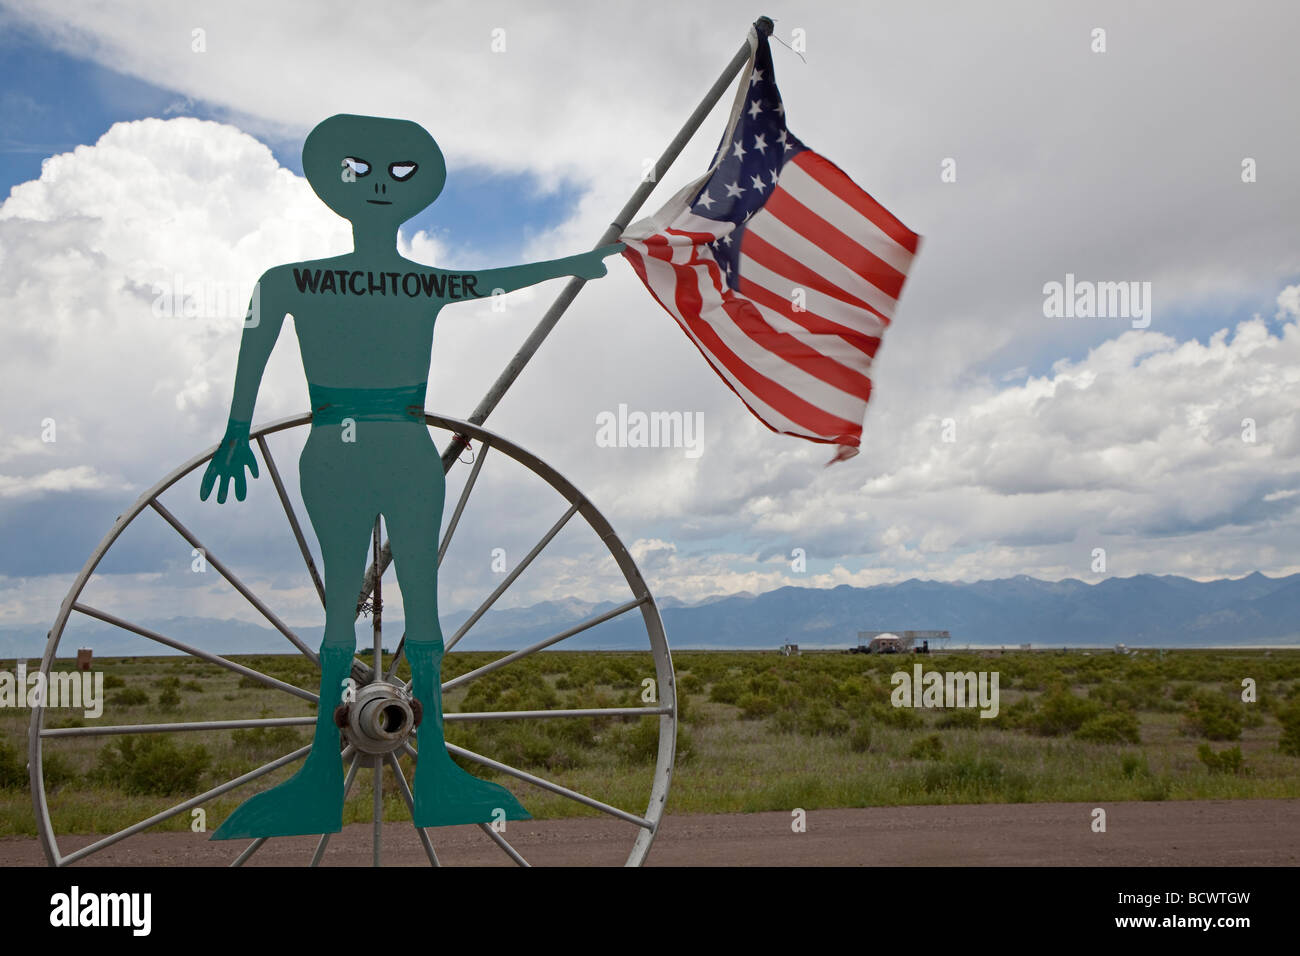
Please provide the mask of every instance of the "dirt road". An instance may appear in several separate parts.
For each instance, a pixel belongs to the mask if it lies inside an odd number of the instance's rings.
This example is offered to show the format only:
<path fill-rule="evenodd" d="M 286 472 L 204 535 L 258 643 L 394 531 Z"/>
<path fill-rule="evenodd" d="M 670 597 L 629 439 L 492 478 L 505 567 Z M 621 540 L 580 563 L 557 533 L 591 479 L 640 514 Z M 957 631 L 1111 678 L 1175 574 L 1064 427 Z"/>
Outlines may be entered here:
<path fill-rule="evenodd" d="M 778 812 L 738 815 L 669 815 L 664 820 L 647 862 L 659 866 L 805 866 L 1008 865 L 1231 866 L 1300 865 L 1300 800 L 1108 803 L 1105 833 L 1092 832 L 1092 804 L 1044 804 L 929 806 L 808 811 L 806 833 L 793 833 L 790 813 Z M 622 863 L 632 845 L 632 825 L 604 818 L 511 823 L 505 837 L 529 862 L 538 865 L 606 865 Z M 215 843 L 193 833 L 145 833 L 128 839 L 89 858 L 99 865 L 227 865 L 247 842 Z M 432 831 L 435 849 L 444 865 L 510 865 L 509 859 L 475 826 Z M 322 865 L 370 865 L 371 826 L 354 824 L 332 838 Z M 383 859 L 386 865 L 422 865 L 427 861 L 411 826 L 394 823 L 385 825 Z M 311 857 L 316 837 L 270 839 L 248 865 L 301 865 Z M 42 865 L 45 860 L 35 839 L 0 839 L 0 866 Z M 65 837 L 59 844 L 64 853 L 92 842 L 89 837 Z"/>

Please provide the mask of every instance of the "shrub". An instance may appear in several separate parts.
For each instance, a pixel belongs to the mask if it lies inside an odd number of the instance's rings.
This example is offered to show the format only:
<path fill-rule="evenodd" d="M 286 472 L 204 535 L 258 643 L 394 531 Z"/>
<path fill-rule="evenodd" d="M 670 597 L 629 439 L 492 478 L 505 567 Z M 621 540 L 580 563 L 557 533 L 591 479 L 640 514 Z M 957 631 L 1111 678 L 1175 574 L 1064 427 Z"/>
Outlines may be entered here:
<path fill-rule="evenodd" d="M 1300 757 L 1300 700 L 1290 704 L 1277 715 L 1283 729 L 1278 746 L 1281 752 L 1288 755 Z"/>
<path fill-rule="evenodd" d="M 160 710 L 167 711 L 173 711 L 179 708 L 181 701 L 181 697 L 175 688 L 169 686 L 160 693 L 158 699 L 158 706 Z"/>
<path fill-rule="evenodd" d="M 180 687 L 180 682 L 179 677 L 171 676 L 158 678 L 153 681 L 154 686 L 164 690 L 169 689 L 175 690 Z"/>
<path fill-rule="evenodd" d="M 1100 714 L 1085 721 L 1073 735 L 1078 739 L 1095 743 L 1140 743 L 1139 724 L 1136 714 L 1127 710 L 1119 710 Z"/>
<path fill-rule="evenodd" d="M 736 701 L 741 710 L 740 719 L 751 720 L 763 718 L 771 715 L 776 709 L 776 705 L 770 698 L 750 693 L 745 693 Z"/>
<path fill-rule="evenodd" d="M 1207 742 L 1199 745 L 1197 753 L 1200 760 L 1208 769 L 1210 773 L 1240 774 L 1243 770 L 1243 755 L 1238 745 L 1215 753 Z"/>
<path fill-rule="evenodd" d="M 197 693 L 203 693 L 204 689 L 203 685 L 197 681 L 193 680 L 189 680 L 181 683 L 179 688 L 181 689 Z"/>
<path fill-rule="evenodd" d="M 106 674 L 104 680 L 104 689 L 108 690 L 121 688 L 126 686 L 125 680 L 117 674 Z"/>
<path fill-rule="evenodd" d="M 177 747 L 167 735 L 150 735 L 125 736 L 100 750 L 96 768 L 92 775 L 95 781 L 115 786 L 129 794 L 171 795 L 197 791 L 200 778 L 210 763 L 210 755 L 203 745 Z"/>
<path fill-rule="evenodd" d="M 938 734 L 931 734 L 915 741 L 907 754 L 911 759 L 936 760 L 942 758 L 944 750 L 943 743 Z M 932 789 L 927 785 L 926 790 Z"/>
<path fill-rule="evenodd" d="M 1148 771 L 1145 755 L 1138 753 L 1126 753 L 1121 758 L 1121 770 L 1124 776 L 1129 779 L 1135 778 L 1139 773 L 1145 775 Z"/>
<path fill-rule="evenodd" d="M 129 707 L 147 705 L 150 701 L 149 695 L 140 689 L 134 688 L 125 688 L 108 699 L 110 704 L 123 707 Z"/>
<path fill-rule="evenodd" d="M 859 722 L 854 725 L 849 735 L 849 745 L 851 750 L 856 753 L 864 753 L 869 750 L 871 743 L 871 732 L 870 728 L 867 724 Z"/>
<path fill-rule="evenodd" d="M 820 700 L 815 700 L 804 709 L 799 720 L 799 730 L 806 735 L 813 736 L 825 735 L 830 736 L 838 736 L 849 732 L 849 721 L 842 712 Z"/>
<path fill-rule="evenodd" d="M 1101 706 L 1095 701 L 1077 697 L 1068 690 L 1059 688 L 1044 695 L 1029 726 L 1033 732 L 1043 736 L 1059 736 L 1076 731 L 1086 722 L 1100 714 Z"/>
<path fill-rule="evenodd" d="M 283 753 L 291 752 L 302 745 L 302 739 L 298 729 L 292 726 L 273 726 L 231 730 L 232 743 L 238 748 L 261 754 L 266 752 Z M 269 716 L 269 712 L 263 708 L 260 717 L 265 718 Z"/>
<path fill-rule="evenodd" d="M 877 703 L 870 711 L 871 717 L 880 723 L 892 727 L 902 729 L 910 729 L 919 726 L 922 722 L 920 717 L 912 707 L 895 707 L 891 705 Z"/>
<path fill-rule="evenodd" d="M 733 677 L 728 677 L 713 684 L 710 690 L 710 700 L 716 703 L 731 704 L 736 704 L 747 689 L 740 679 Z"/>
<path fill-rule="evenodd" d="M 983 721 L 978 710 L 973 708 L 953 708 L 943 712 L 934 725 L 941 729 L 979 729 Z"/>
<path fill-rule="evenodd" d="M 28 784 L 28 775 L 25 758 L 16 747 L 7 740 L 0 738 L 0 790 L 25 789 Z"/>
<path fill-rule="evenodd" d="M 1240 739 L 1242 727 L 1240 707 L 1222 693 L 1201 691 L 1188 700 L 1188 709 L 1183 721 L 1183 731 L 1188 735 L 1223 741 Z"/>
<path fill-rule="evenodd" d="M 935 764 L 926 769 L 922 785 L 926 792 L 986 792 L 1000 789 L 1006 778 L 1004 767 L 998 762 L 993 760 L 964 758 L 950 762 Z M 1016 790 L 1024 789 L 1025 781 L 1018 779 L 1014 781 Z"/>

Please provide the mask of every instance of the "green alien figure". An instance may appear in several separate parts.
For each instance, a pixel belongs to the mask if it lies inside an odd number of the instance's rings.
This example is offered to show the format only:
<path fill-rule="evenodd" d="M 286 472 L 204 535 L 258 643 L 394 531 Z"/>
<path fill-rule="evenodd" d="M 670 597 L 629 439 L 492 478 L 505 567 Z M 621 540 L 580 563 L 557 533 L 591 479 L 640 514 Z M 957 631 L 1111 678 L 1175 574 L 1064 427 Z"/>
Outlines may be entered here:
<path fill-rule="evenodd" d="M 430 205 L 442 191 L 446 174 L 444 157 L 430 133 L 411 121 L 338 114 L 316 125 L 303 144 L 303 171 L 319 199 L 352 224 L 354 251 L 334 258 L 276 266 L 261 276 L 242 338 L 227 431 L 202 480 L 200 495 L 205 501 L 216 484 L 218 503 L 225 503 L 229 483 L 240 501 L 246 494 L 245 468 L 259 475 L 248 437 L 260 380 L 287 313 L 292 314 L 310 394 L 313 426 L 300 459 L 300 487 L 323 557 L 327 623 L 320 651 L 320 703 L 311 750 L 303 767 L 290 779 L 243 802 L 212 837 L 222 839 L 326 833 L 341 830 L 344 780 L 335 712 L 350 674 L 355 648 L 356 599 L 362 584 L 374 522 L 381 512 L 386 522 L 405 610 L 406 652 L 412 671 L 411 691 L 422 712 L 414 790 L 414 823 L 421 827 L 490 822 L 495 818 L 528 819 L 530 815 L 505 788 L 469 775 L 451 760 L 444 742 L 440 666 L 444 651 L 437 608 L 437 554 L 445 491 L 442 460 L 424 422 L 424 405 L 435 318 L 444 304 L 510 291 L 563 275 L 594 279 L 607 274 L 603 259 L 624 247 L 618 242 L 587 253 L 551 261 L 473 272 L 449 272 L 414 263 L 396 252 L 397 227 Z"/>

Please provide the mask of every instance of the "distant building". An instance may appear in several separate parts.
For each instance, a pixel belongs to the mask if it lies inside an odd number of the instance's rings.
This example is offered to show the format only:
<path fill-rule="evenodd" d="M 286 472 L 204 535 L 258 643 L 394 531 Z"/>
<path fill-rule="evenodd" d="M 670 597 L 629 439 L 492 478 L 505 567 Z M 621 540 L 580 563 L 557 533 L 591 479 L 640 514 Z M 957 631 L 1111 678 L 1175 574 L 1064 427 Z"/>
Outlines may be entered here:
<path fill-rule="evenodd" d="M 93 651 L 88 648 L 81 648 L 77 650 L 76 663 L 76 670 L 89 672 L 92 665 Z"/>
<path fill-rule="evenodd" d="M 880 631 L 858 631 L 858 646 L 851 650 L 858 653 L 910 653 L 915 650 L 929 653 L 931 640 L 939 642 L 945 647 L 951 638 L 950 632 L 946 630 L 905 630 L 900 632 Z"/>
<path fill-rule="evenodd" d="M 783 656 L 800 656 L 801 652 L 800 653 L 799 645 L 791 643 L 785 643 L 780 649 L 780 654 Z"/>

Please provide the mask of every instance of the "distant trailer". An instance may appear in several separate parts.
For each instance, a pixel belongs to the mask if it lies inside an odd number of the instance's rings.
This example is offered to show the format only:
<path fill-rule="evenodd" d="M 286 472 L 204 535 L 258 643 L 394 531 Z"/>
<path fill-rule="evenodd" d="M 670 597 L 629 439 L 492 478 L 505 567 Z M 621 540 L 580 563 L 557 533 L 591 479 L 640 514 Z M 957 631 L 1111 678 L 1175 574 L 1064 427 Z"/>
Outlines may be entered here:
<path fill-rule="evenodd" d="M 952 635 L 946 630 L 905 630 L 900 632 L 884 631 L 858 631 L 858 645 L 850 650 L 855 653 L 909 653 L 920 648 L 922 653 L 930 653 L 930 642 L 939 642 L 941 647 L 946 647 Z"/>
<path fill-rule="evenodd" d="M 780 654 L 783 656 L 800 656 L 801 652 L 798 644 L 786 643 L 780 649 Z"/>

